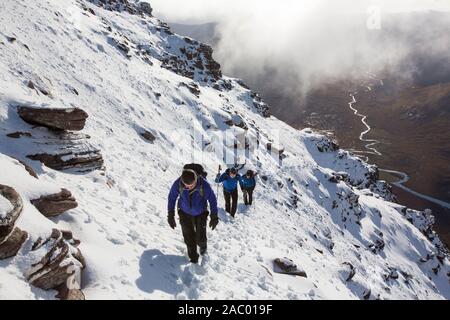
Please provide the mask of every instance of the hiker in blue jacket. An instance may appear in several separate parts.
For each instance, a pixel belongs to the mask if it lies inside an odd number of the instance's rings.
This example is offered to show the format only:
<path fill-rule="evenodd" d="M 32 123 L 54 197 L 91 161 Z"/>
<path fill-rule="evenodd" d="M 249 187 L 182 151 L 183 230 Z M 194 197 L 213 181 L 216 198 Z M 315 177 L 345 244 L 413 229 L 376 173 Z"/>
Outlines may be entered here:
<path fill-rule="evenodd" d="M 241 189 L 243 193 L 244 200 L 244 204 L 247 206 L 251 206 L 253 202 L 253 193 L 256 186 L 256 179 L 257 173 L 253 172 L 252 170 L 248 170 L 246 174 L 241 178 L 240 183 Z"/>
<path fill-rule="evenodd" d="M 187 247 L 188 255 L 191 263 L 198 263 L 199 255 L 197 251 L 197 246 L 199 246 L 201 255 L 206 254 L 207 248 L 207 237 L 206 233 L 207 225 L 207 220 L 209 213 L 207 208 L 208 202 L 211 210 L 210 221 L 210 227 L 214 230 L 219 222 L 216 196 L 208 182 L 196 171 L 185 167 L 181 177 L 174 182 L 171 188 L 168 199 L 168 223 L 172 229 L 176 229 L 175 214 L 175 207 L 178 198 L 178 212 L 184 240 Z"/>
<path fill-rule="evenodd" d="M 223 183 L 223 187 L 225 202 L 225 211 L 231 215 L 234 219 L 237 209 L 238 193 L 238 184 L 241 178 L 236 169 L 235 168 L 231 168 L 221 175 L 219 173 L 216 178 L 215 183 Z"/>

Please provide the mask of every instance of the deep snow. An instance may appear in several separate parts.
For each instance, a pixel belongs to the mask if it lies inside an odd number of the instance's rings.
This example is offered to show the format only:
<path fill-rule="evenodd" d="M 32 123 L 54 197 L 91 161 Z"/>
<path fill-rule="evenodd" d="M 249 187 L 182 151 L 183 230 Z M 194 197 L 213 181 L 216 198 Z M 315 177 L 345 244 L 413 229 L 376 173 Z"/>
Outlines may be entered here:
<path fill-rule="evenodd" d="M 448 259 L 437 276 L 431 271 L 435 259 L 420 264 L 420 260 L 438 249 L 400 213 L 402 207 L 365 188 L 366 175 L 375 169 L 344 150 L 319 152 L 317 145 L 325 138 L 309 130 L 297 131 L 273 117 L 264 118 L 255 107 L 251 91 L 241 86 L 235 79 L 223 78 L 233 85 L 229 91 L 214 89 L 209 81 L 202 82 L 197 68 L 195 78 L 200 90 L 199 98 L 180 83 L 191 84 L 190 80 L 162 67 L 161 57 L 168 53 L 175 54 L 190 44 L 182 37 L 161 31 L 158 19 L 102 9 L 86 1 L 58 0 L 23 2 L 8 0 L 0 2 L 0 183 L 14 187 L 25 200 L 25 209 L 17 225 L 31 235 L 16 257 L 0 262 L 0 299 L 50 299 L 56 294 L 31 287 L 25 280 L 26 269 L 38 254 L 30 252 L 31 245 L 38 236 L 50 233 L 53 227 L 72 230 L 87 261 L 87 268 L 83 274 L 83 290 L 87 299 L 360 299 L 365 296 L 374 299 L 449 299 L 450 295 Z M 255 207 L 248 209 L 239 205 L 237 220 L 233 221 L 220 209 L 221 222 L 215 232 L 208 229 L 209 255 L 200 267 L 188 265 L 180 228 L 171 230 L 166 221 L 168 192 L 172 182 L 177 178 L 184 163 L 191 162 L 192 149 L 203 157 L 197 160 L 207 168 L 211 182 L 219 164 L 225 166 L 222 151 L 233 156 L 234 136 L 242 137 L 246 134 L 252 142 L 258 136 L 260 148 L 247 155 L 242 151 L 238 163 L 247 163 L 244 169 L 256 169 L 262 177 L 255 192 Z M 32 152 L 53 148 L 38 142 L 52 138 L 52 133 L 42 128 L 32 128 L 19 118 L 15 111 L 17 105 L 64 107 L 80 107 L 90 115 L 83 133 L 91 136 L 90 143 L 102 151 L 106 170 L 83 174 L 55 171 L 25 157 Z M 39 213 L 28 200 L 59 191 L 62 187 L 70 189 L 80 206 L 50 221 Z M 271 259 L 287 256 L 307 272 L 308 279 L 273 273 Z M 30 176 L 13 157 L 26 161 L 39 173 L 39 180 Z M 285 148 L 283 164 L 264 147 L 271 139 L 274 150 Z M 237 115 L 249 126 L 248 132 L 234 125 L 231 131 L 226 123 Z M 32 130 L 33 138 L 22 137 L 19 141 L 6 137 L 6 133 Z M 112 39 L 127 41 L 132 50 L 127 58 Z M 26 86 L 30 79 L 52 93 L 46 96 Z M 329 182 L 329 178 L 337 172 L 347 172 L 350 181 Z M 153 144 L 144 141 L 138 133 L 149 130 L 157 138 Z M 135 53 L 143 46 L 149 52 L 151 64 Z M 373 253 L 372 246 L 381 238 L 385 247 Z M 357 272 L 351 281 L 347 281 L 349 263 Z M 80 3 L 95 11 L 95 15 L 83 10 Z M 223 195 L 219 193 L 219 204 L 223 207 Z M 206 141 L 193 141 L 201 135 Z M 224 136 L 229 137 L 224 144 L 220 138 Z M 238 150 L 243 150 L 243 144 L 238 143 Z"/>

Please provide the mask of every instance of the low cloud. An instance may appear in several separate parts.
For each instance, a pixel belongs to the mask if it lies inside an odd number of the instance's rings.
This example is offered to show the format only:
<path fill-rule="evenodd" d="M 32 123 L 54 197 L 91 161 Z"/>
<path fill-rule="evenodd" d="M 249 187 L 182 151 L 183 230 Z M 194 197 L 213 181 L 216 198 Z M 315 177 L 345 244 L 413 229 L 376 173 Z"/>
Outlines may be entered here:
<path fill-rule="evenodd" d="M 449 37 L 442 39 L 450 25 L 449 15 L 430 13 L 423 16 L 412 11 L 450 11 L 450 2 L 443 0 L 429 1 L 425 0 L 373 1 L 349 0 L 334 1 L 314 0 L 285 0 L 281 1 L 265 0 L 226 1 L 196 0 L 187 1 L 171 0 L 153 0 L 152 4 L 156 14 L 166 21 L 190 24 L 209 22 L 217 22 L 216 32 L 220 40 L 216 47 L 215 57 L 222 63 L 225 73 L 234 76 L 240 76 L 251 82 L 270 81 L 281 90 L 296 91 L 301 94 L 329 79 L 355 76 L 365 72 L 377 73 L 383 70 L 407 66 L 413 52 L 420 49 L 420 42 L 426 41 L 429 51 L 424 53 L 433 56 L 448 55 L 450 44 Z M 436 32 L 440 34 L 440 38 L 436 39 Z"/>

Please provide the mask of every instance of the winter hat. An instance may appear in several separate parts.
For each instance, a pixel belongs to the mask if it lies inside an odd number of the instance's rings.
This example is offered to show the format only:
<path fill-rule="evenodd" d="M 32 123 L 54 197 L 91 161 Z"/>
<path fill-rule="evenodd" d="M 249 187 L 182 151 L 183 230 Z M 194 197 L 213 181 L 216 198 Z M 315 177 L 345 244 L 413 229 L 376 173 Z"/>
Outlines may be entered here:
<path fill-rule="evenodd" d="M 229 172 L 231 173 L 229 174 L 237 174 L 237 172 L 236 168 L 231 168 Z"/>
<path fill-rule="evenodd" d="M 252 177 L 254 174 L 255 173 L 251 170 L 249 170 L 246 172 L 246 176 L 248 176 Z"/>
<path fill-rule="evenodd" d="M 195 171 L 191 170 L 183 170 L 183 172 L 181 178 L 182 183 L 187 186 L 191 185 L 197 182 L 197 175 Z"/>

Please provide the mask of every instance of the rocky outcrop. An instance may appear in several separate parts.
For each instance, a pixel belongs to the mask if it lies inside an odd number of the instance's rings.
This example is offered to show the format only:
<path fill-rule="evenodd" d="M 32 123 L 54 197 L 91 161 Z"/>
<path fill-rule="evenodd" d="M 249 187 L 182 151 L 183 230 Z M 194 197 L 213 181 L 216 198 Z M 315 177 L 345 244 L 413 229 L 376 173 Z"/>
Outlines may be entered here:
<path fill-rule="evenodd" d="M 48 167 L 59 171 L 70 169 L 75 169 L 80 172 L 88 172 L 101 169 L 104 163 L 103 158 L 99 150 L 95 149 L 89 149 L 79 152 L 75 150 L 64 153 L 54 154 L 50 154 L 44 153 L 26 156 L 31 159 L 39 161 L 44 164 Z"/>
<path fill-rule="evenodd" d="M 90 136 L 82 133 L 77 133 L 72 131 L 78 131 L 84 128 L 88 114 L 84 111 L 78 108 L 53 109 L 47 108 L 37 108 L 26 106 L 20 106 L 16 108 L 19 116 L 28 123 L 45 127 L 50 130 L 44 133 L 37 130 L 28 135 L 14 134 L 14 138 L 19 138 L 30 139 L 36 147 L 33 154 L 31 148 L 27 157 L 32 160 L 36 160 L 55 170 L 61 170 L 74 169 L 78 172 L 89 172 L 103 168 L 103 158 L 101 152 L 91 144 L 89 142 Z"/>
<path fill-rule="evenodd" d="M 27 238 L 27 233 L 14 226 L 23 209 L 23 202 L 19 194 L 12 188 L 4 185 L 0 185 L 0 195 L 6 199 L 11 203 L 12 209 L 8 212 L 0 212 L 0 260 L 3 259 L 9 258 L 16 255 Z"/>
<path fill-rule="evenodd" d="M 236 114 L 231 117 L 232 118 L 224 122 L 229 126 L 236 126 L 242 129 L 246 130 L 250 129 L 249 128 L 247 124 L 241 116 L 237 114 Z"/>
<path fill-rule="evenodd" d="M 88 135 L 62 131 L 63 132 L 49 132 L 44 139 L 36 139 L 41 147 L 41 151 L 43 145 L 47 145 L 46 151 L 28 155 L 27 158 L 39 161 L 48 167 L 59 171 L 71 169 L 77 172 L 87 172 L 102 169 L 104 161 L 101 152 L 90 143 L 89 142 L 90 137 Z"/>
<path fill-rule="evenodd" d="M 347 186 L 338 193 L 336 193 L 337 197 L 337 200 L 334 200 L 332 204 L 332 209 L 337 210 L 340 214 L 340 219 L 344 225 L 354 223 L 361 226 L 362 210 L 359 201 L 359 196 L 349 187 Z"/>
<path fill-rule="evenodd" d="M 409 222 L 422 232 L 427 239 L 436 247 L 438 251 L 438 255 L 443 256 L 449 256 L 449 250 L 441 240 L 438 235 L 434 230 L 435 218 L 433 215 L 432 211 L 428 209 L 423 211 L 412 210 L 405 207 L 401 207 L 397 209 Z"/>
<path fill-rule="evenodd" d="M 0 260 L 10 258 L 16 255 L 28 237 L 28 236 L 27 232 L 23 231 L 17 227 L 13 229 L 13 230 L 3 243 L 0 243 Z"/>
<path fill-rule="evenodd" d="M 81 272 L 86 266 L 84 258 L 77 246 L 81 243 L 77 240 L 73 239 L 71 232 L 63 232 L 54 228 L 51 235 L 48 239 L 39 238 L 32 246 L 32 251 L 38 253 L 42 253 L 42 258 L 31 266 L 26 275 L 29 282 L 36 287 L 46 290 L 54 289 L 59 291 L 59 297 L 66 299 L 84 299 L 81 289 Z"/>
<path fill-rule="evenodd" d="M 319 151 L 323 153 L 326 152 L 334 152 L 338 151 L 340 147 L 338 143 L 334 140 L 332 140 L 326 137 L 322 137 L 314 142 L 316 142 L 316 145 Z"/>
<path fill-rule="evenodd" d="M 263 117 L 268 118 L 271 116 L 270 109 L 269 107 L 257 93 L 253 92 L 251 92 L 250 95 L 253 100 L 253 105 L 254 107 Z"/>
<path fill-rule="evenodd" d="M 184 38 L 187 46 L 180 48 L 179 52 L 167 53 L 167 52 L 162 56 L 157 58 L 162 61 L 162 67 L 167 69 L 177 74 L 199 82 L 210 83 L 214 83 L 222 78 L 221 65 L 213 59 L 213 51 L 210 46 L 203 44 L 189 38 Z"/>
<path fill-rule="evenodd" d="M 18 106 L 17 110 L 20 117 L 26 122 L 35 125 L 43 126 L 55 130 L 79 131 L 84 128 L 88 114 L 80 108 L 66 108 L 62 109 L 44 108 L 38 108 L 26 106 Z"/>
<path fill-rule="evenodd" d="M 52 217 L 57 216 L 71 209 L 77 208 L 78 204 L 75 199 L 72 195 L 71 192 L 66 189 L 62 189 L 60 193 L 49 195 L 43 196 L 30 202 L 45 216 L 48 217 Z"/>
<path fill-rule="evenodd" d="M 198 85 L 194 82 L 188 83 L 181 82 L 179 86 L 187 88 L 190 92 L 198 98 L 200 96 L 201 92 Z"/>
<path fill-rule="evenodd" d="M 110 11 L 127 12 L 135 15 L 139 14 L 146 15 L 152 18 L 152 12 L 153 10 L 149 2 L 144 1 L 136 2 L 131 1 L 127 0 L 87 0 L 90 2 L 98 6 Z"/>

